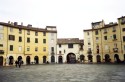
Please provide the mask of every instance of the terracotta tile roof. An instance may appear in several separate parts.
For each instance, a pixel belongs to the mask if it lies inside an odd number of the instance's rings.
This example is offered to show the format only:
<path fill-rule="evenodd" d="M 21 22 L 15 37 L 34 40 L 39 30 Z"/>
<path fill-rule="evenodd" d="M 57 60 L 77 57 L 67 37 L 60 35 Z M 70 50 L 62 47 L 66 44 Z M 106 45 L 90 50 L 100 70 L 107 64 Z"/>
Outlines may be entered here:
<path fill-rule="evenodd" d="M 57 44 L 67 44 L 71 43 L 78 44 L 83 44 L 83 40 L 79 40 L 79 38 L 61 38 L 57 40 Z"/>

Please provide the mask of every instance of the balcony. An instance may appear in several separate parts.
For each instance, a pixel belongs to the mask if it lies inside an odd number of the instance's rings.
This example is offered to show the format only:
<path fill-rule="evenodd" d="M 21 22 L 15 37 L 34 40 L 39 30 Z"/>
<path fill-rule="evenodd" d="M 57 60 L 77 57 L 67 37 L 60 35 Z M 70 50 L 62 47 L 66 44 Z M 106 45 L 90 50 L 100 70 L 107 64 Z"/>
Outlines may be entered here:
<path fill-rule="evenodd" d="M 4 50 L 0 50 L 0 54 L 4 54 Z"/>
<path fill-rule="evenodd" d="M 118 52 L 118 48 L 113 48 L 114 53 L 115 52 Z"/>

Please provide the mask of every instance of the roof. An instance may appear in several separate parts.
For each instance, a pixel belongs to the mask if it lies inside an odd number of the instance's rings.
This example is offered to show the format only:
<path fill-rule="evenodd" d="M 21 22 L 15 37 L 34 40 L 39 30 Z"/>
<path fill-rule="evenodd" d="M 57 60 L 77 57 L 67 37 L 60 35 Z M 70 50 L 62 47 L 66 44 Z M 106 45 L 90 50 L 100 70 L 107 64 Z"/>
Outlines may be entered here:
<path fill-rule="evenodd" d="M 125 16 L 123 16 L 117 19 L 125 18 Z"/>
<path fill-rule="evenodd" d="M 19 29 L 23 29 L 28 30 L 41 32 L 48 32 L 57 33 L 57 31 L 53 30 L 49 30 L 41 28 L 34 27 L 30 26 L 29 28 L 29 26 L 17 25 L 7 23 L 1 22 L 0 21 L 0 25 L 7 26 L 7 27 L 11 27 Z M 48 26 L 50 27 L 54 28 L 52 27 L 56 28 L 56 26 Z"/>
<path fill-rule="evenodd" d="M 83 40 L 79 40 L 79 38 L 61 38 L 57 40 L 57 44 L 67 44 L 71 43 L 76 44 L 83 44 Z"/>

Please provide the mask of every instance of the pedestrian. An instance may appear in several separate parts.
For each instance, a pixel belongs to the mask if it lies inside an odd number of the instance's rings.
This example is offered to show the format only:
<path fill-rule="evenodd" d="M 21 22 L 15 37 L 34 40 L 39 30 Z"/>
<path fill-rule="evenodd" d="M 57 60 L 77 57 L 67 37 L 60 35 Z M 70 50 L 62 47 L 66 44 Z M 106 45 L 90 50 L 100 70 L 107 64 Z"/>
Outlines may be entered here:
<path fill-rule="evenodd" d="M 15 66 L 17 67 L 18 63 L 17 59 L 15 62 Z"/>
<path fill-rule="evenodd" d="M 18 63 L 19 69 L 21 66 L 21 62 L 22 64 L 21 59 Z"/>

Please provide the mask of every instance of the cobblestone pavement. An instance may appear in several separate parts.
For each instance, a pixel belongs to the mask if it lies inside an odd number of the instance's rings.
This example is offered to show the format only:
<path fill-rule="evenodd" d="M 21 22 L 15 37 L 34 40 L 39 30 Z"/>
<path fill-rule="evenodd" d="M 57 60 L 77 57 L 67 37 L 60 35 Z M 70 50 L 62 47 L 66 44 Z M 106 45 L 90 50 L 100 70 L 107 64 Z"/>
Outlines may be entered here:
<path fill-rule="evenodd" d="M 108 64 L 53 64 L 54 65 L 50 64 L 46 65 L 40 65 L 22 66 L 21 68 L 17 68 L 13 66 L 11 67 L 0 67 L 0 82 L 125 82 L 125 65 L 120 65 Z"/>

